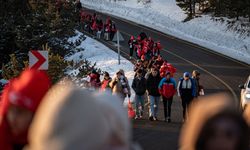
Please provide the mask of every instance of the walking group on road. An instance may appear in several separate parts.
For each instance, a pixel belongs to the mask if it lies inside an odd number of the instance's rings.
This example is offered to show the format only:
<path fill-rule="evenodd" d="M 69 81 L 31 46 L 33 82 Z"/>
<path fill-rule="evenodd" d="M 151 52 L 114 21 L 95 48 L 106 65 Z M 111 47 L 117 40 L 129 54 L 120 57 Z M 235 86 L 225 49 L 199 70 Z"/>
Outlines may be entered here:
<path fill-rule="evenodd" d="M 82 28 L 82 30 L 87 32 L 93 35 L 98 39 L 104 38 L 102 39 L 109 41 L 107 40 L 112 40 L 114 36 L 117 31 L 115 22 L 113 21 L 108 17 L 104 23 L 100 16 L 99 17 L 96 13 L 92 14 L 88 13 L 82 9 L 81 9 L 79 14 L 80 16 L 80 24 Z"/>
<path fill-rule="evenodd" d="M 142 113 L 144 110 L 144 106 L 146 99 L 150 103 L 149 116 L 150 121 L 157 120 L 159 104 L 161 98 L 163 102 L 165 122 L 171 122 L 171 107 L 173 102 L 173 98 L 176 93 L 177 92 L 182 102 L 183 112 L 183 119 L 185 122 L 186 118 L 188 109 L 194 98 L 198 98 L 199 95 L 204 95 L 204 91 L 199 81 L 200 73 L 196 70 L 193 71 L 192 76 L 189 72 L 185 72 L 182 77 L 177 84 L 174 78 L 176 72 L 176 68 L 171 64 L 162 58 L 160 51 L 162 47 L 159 41 L 155 42 L 151 37 L 147 37 L 147 35 L 143 32 L 137 36 L 136 40 L 132 34 L 128 44 L 130 51 L 130 57 L 133 57 L 133 51 L 136 52 L 137 63 L 135 65 L 134 69 L 135 73 L 135 77 L 132 84 L 132 87 L 136 94 L 135 98 L 136 108 L 136 115 L 135 119 L 142 118 Z M 138 109 L 140 105 L 141 110 Z"/>

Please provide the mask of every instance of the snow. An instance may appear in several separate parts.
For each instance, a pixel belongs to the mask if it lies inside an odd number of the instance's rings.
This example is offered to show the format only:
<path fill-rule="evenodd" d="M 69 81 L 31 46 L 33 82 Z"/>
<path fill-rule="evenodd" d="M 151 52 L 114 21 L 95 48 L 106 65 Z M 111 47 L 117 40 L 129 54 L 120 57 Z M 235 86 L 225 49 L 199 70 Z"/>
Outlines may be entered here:
<path fill-rule="evenodd" d="M 176 0 L 151 0 L 151 3 L 147 4 L 137 3 L 137 0 L 116 1 L 108 0 L 81 0 L 83 6 L 89 8 L 93 9 L 116 16 L 130 20 L 137 23 L 142 24 L 178 38 L 186 40 L 190 42 L 196 43 L 207 48 L 238 60 L 246 63 L 250 64 L 250 37 L 245 34 L 240 34 L 228 29 L 226 22 L 228 21 L 220 22 L 213 21 L 211 16 L 207 15 L 203 15 L 199 17 L 187 22 L 182 22 L 187 16 L 184 11 L 182 11 L 180 7 L 176 5 Z M 226 18 L 223 19 L 227 20 Z"/>
<path fill-rule="evenodd" d="M 116 72 L 117 72 L 121 69 L 123 69 L 127 78 L 128 78 L 130 86 L 131 86 L 133 80 L 134 74 L 133 67 L 135 66 L 129 61 L 121 56 L 121 63 L 122 64 L 118 65 L 118 57 L 117 53 L 112 50 L 101 43 L 87 36 L 86 35 L 86 39 L 76 48 L 83 48 L 84 50 L 85 51 L 76 52 L 70 56 L 68 56 L 65 58 L 67 61 L 71 61 L 78 62 L 85 59 L 91 62 L 91 64 L 92 64 L 96 63 L 96 67 L 101 69 L 103 71 L 107 71 L 110 75 L 111 77 L 115 77 Z M 76 41 L 82 34 L 81 32 L 77 31 L 76 32 L 76 36 L 69 38 L 68 42 L 69 41 Z M 79 70 L 79 67 L 78 69 L 72 70 L 66 73 L 71 74 L 78 74 Z M 132 93 L 131 99 L 133 99 L 134 95 L 133 91 L 131 91 Z"/>

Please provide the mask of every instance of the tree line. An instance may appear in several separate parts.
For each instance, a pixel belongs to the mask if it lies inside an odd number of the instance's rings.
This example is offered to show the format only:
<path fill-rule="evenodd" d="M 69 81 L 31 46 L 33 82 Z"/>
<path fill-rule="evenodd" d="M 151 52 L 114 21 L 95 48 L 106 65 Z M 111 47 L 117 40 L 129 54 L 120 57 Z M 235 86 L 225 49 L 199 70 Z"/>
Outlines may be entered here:
<path fill-rule="evenodd" d="M 247 19 L 248 22 L 250 22 L 250 0 L 176 0 L 178 5 L 189 13 L 189 17 L 191 17 L 195 16 L 197 8 L 201 13 L 209 12 L 213 13 L 214 16 L 219 17 L 227 17 L 231 19 L 234 19 L 239 20 L 241 17 Z"/>

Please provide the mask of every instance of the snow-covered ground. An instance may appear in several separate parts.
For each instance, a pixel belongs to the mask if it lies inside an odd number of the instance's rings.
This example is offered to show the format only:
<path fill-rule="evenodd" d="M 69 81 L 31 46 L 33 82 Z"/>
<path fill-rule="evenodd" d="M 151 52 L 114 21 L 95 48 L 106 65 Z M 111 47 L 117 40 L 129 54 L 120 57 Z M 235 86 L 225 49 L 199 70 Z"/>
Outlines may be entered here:
<path fill-rule="evenodd" d="M 176 0 L 151 0 L 150 4 L 143 5 L 142 3 L 137 3 L 137 0 L 116 1 L 108 0 L 81 0 L 83 6 L 89 8 L 93 9 L 127 19 L 147 26 L 182 39 L 198 44 L 243 62 L 250 64 L 250 36 L 241 35 L 233 31 L 228 29 L 226 25 L 226 20 L 224 23 L 216 22 L 211 20 L 212 16 L 205 15 L 187 22 L 182 22 L 187 16 L 176 4 Z"/>
<path fill-rule="evenodd" d="M 133 67 L 135 66 L 129 61 L 121 56 L 121 63 L 122 64 L 118 65 L 118 57 L 117 53 L 112 50 L 101 43 L 87 36 L 86 35 L 87 38 L 76 48 L 84 48 L 84 51 L 77 52 L 72 55 L 65 58 L 65 59 L 69 61 L 73 60 L 74 62 L 78 62 L 82 60 L 86 59 L 92 63 L 92 64 L 96 63 L 96 67 L 101 69 L 102 71 L 106 71 L 111 75 L 109 76 L 114 77 L 117 71 L 118 73 L 119 69 L 123 69 L 127 78 L 128 78 L 130 86 L 131 86 L 133 80 L 134 74 Z M 67 40 L 74 43 L 74 42 L 79 39 L 80 35 L 83 33 L 76 31 L 76 36 L 72 37 Z M 79 70 L 80 69 L 74 69 L 76 70 L 71 70 L 67 73 L 69 74 L 78 74 Z M 131 99 L 135 96 L 132 90 L 132 97 Z"/>

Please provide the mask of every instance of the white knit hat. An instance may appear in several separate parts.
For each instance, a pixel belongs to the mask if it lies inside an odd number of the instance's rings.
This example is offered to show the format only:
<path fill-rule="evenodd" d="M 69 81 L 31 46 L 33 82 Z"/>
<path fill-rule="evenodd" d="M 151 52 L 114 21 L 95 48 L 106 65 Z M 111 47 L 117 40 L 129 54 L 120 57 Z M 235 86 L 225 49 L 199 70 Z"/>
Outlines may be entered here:
<path fill-rule="evenodd" d="M 77 88 L 71 85 L 67 86 L 57 85 L 51 89 L 44 99 L 38 110 L 30 129 L 29 140 L 30 144 L 28 149 L 35 150 L 98 150 L 111 149 L 114 139 L 118 144 L 119 149 L 129 149 L 130 131 L 130 125 L 128 121 L 127 114 L 117 98 L 110 95 L 94 95 L 88 91 Z"/>

